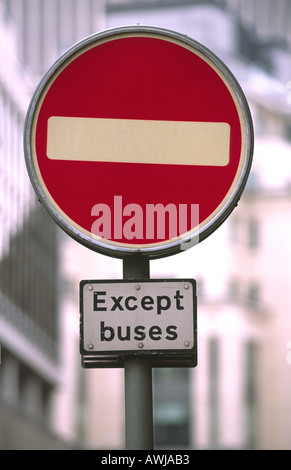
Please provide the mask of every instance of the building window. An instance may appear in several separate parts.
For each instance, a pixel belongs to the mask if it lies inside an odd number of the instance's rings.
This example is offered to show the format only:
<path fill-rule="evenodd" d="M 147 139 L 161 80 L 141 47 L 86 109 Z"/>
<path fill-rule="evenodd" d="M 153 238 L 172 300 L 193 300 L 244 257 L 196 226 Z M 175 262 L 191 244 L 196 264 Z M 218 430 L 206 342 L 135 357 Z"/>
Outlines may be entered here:
<path fill-rule="evenodd" d="M 257 425 L 257 400 L 256 381 L 257 371 L 258 349 L 257 345 L 254 341 L 250 341 L 246 344 L 245 361 L 245 399 L 246 421 L 246 427 L 245 431 L 246 437 L 246 447 L 249 449 L 255 448 L 256 443 Z"/>
<path fill-rule="evenodd" d="M 229 283 L 229 294 L 230 300 L 237 300 L 239 297 L 239 283 L 238 279 L 231 279 Z"/>
<path fill-rule="evenodd" d="M 188 447 L 190 443 L 190 376 L 188 368 L 167 368 L 163 369 L 154 369 L 154 425 L 155 445 L 159 448 L 165 448 L 169 447 L 174 448 Z"/>
<path fill-rule="evenodd" d="M 248 293 L 247 296 L 249 303 L 251 307 L 257 307 L 259 303 L 260 297 L 260 289 L 258 285 L 254 283 L 252 285 L 251 283 L 248 289 Z"/>
<path fill-rule="evenodd" d="M 240 239 L 240 235 L 241 223 L 240 219 L 236 214 L 232 214 L 234 215 L 230 218 L 229 231 L 229 233 L 230 241 L 235 244 L 239 243 Z"/>
<path fill-rule="evenodd" d="M 246 187 L 246 191 L 253 193 L 259 189 L 260 183 L 260 178 L 258 173 L 254 171 L 252 171 L 249 176 L 247 182 Z"/>
<path fill-rule="evenodd" d="M 197 297 L 200 298 L 200 299 L 205 297 L 205 283 L 203 278 L 202 277 L 198 277 L 200 278 L 197 278 L 196 283 Z"/>
<path fill-rule="evenodd" d="M 23 225 L 19 231 L 11 235 L 8 242 L 8 250 L 0 260 L 0 294 L 16 308 L 22 312 L 23 317 L 14 317 L 10 311 L 6 313 L 10 321 L 19 326 L 22 318 L 23 322 L 20 327 L 23 334 L 27 335 L 36 344 L 53 359 L 57 359 L 58 323 L 58 266 L 57 233 L 56 228 L 41 205 L 37 203 L 23 221 Z"/>
<path fill-rule="evenodd" d="M 218 395 L 219 373 L 219 340 L 216 338 L 211 338 L 209 342 L 208 348 L 209 354 L 209 393 L 208 397 L 209 401 L 209 443 L 211 448 L 216 448 L 219 443 L 219 400 Z"/>
<path fill-rule="evenodd" d="M 249 248 L 253 249 L 258 247 L 259 245 L 259 224 L 257 219 L 250 219 L 248 225 L 248 244 Z"/>

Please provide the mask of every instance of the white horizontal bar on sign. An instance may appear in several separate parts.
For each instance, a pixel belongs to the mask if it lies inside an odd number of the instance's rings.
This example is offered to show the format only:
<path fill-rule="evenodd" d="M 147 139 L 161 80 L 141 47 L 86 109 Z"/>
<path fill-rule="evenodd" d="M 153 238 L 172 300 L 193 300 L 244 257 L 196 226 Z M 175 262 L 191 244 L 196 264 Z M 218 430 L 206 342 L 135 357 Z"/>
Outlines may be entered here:
<path fill-rule="evenodd" d="M 228 123 L 214 122 L 197 122 L 115 119 L 84 118 L 74 117 L 63 117 L 51 116 L 48 121 L 47 154 L 48 158 L 56 160 L 116 162 L 192 165 L 226 166 L 229 162 L 230 127 Z"/>

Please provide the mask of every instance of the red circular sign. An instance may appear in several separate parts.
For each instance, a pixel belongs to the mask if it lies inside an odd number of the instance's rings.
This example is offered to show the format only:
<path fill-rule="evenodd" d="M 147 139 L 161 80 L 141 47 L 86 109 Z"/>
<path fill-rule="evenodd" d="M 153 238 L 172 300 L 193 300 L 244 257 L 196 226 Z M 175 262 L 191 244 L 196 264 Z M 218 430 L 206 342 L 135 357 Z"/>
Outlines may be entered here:
<path fill-rule="evenodd" d="M 105 31 L 80 42 L 60 58 L 43 79 L 35 93 L 28 112 L 25 133 L 25 149 L 27 165 L 32 183 L 41 201 L 63 229 L 81 243 L 96 251 L 117 257 L 139 252 L 153 258 L 169 255 L 191 246 L 212 233 L 225 219 L 236 205 L 245 185 L 251 164 L 253 141 L 251 118 L 246 100 L 234 77 L 220 60 L 197 42 L 173 32 L 150 27 L 128 27 Z"/>

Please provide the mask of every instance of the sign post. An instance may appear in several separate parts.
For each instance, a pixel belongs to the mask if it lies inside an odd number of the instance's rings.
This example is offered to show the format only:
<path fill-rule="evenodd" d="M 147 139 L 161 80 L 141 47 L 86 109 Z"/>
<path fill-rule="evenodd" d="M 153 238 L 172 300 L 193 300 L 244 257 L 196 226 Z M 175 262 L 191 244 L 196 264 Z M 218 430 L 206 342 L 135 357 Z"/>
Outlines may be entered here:
<path fill-rule="evenodd" d="M 126 449 L 131 450 L 149 450 L 154 448 L 153 425 L 153 408 L 152 385 L 152 364 L 150 359 L 144 359 L 138 356 L 134 358 L 129 357 L 124 363 L 125 395 L 125 427 Z M 147 257 L 140 258 L 139 255 L 123 259 L 123 279 L 150 279 L 150 263 Z"/>
<path fill-rule="evenodd" d="M 246 183 L 251 167 L 253 147 L 253 132 L 251 116 L 246 99 L 237 81 L 222 61 L 204 46 L 188 37 L 169 30 L 148 26 L 127 26 L 104 31 L 89 37 L 72 47 L 51 67 L 36 89 L 27 114 L 24 137 L 26 163 L 31 182 L 40 201 L 59 226 L 75 240 L 88 248 L 105 255 L 123 259 L 123 281 L 112 283 L 103 280 L 102 290 L 98 281 L 80 281 L 80 346 L 83 367 L 125 367 L 126 432 L 128 448 L 153 448 L 152 397 L 152 367 L 195 367 L 197 363 L 196 318 L 196 284 L 194 280 L 150 280 L 149 265 L 151 260 L 179 253 L 204 240 L 222 224 L 237 205 Z M 144 294 L 136 294 L 141 286 Z"/>

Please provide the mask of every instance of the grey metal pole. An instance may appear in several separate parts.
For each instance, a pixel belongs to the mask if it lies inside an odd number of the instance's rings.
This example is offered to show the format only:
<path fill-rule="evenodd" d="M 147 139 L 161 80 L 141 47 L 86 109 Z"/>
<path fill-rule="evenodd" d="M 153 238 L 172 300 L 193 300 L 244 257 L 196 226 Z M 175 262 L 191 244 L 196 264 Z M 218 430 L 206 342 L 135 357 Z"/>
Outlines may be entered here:
<path fill-rule="evenodd" d="M 152 368 L 151 361 L 139 357 L 131 358 L 125 360 L 124 368 L 125 370 L 125 416 L 126 450 L 149 450 L 153 449 L 153 412 L 152 389 Z M 144 256 L 136 255 L 123 259 L 123 279 L 149 279 L 150 275 L 149 263 L 149 259 Z"/>

